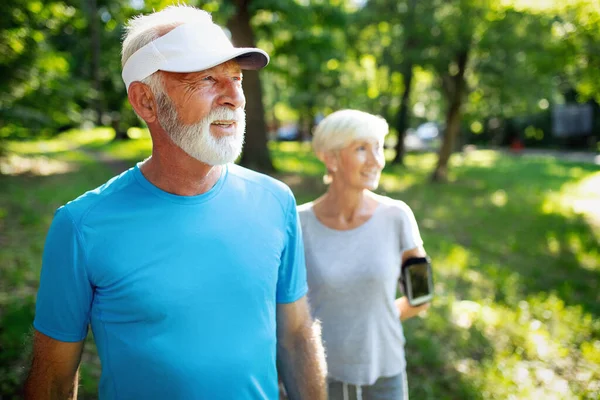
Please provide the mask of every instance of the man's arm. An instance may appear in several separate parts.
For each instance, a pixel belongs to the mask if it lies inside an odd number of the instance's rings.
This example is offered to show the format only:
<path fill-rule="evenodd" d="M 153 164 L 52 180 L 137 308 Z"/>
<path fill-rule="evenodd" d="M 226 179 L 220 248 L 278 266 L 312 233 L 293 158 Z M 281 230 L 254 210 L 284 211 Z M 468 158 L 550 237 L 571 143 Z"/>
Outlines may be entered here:
<path fill-rule="evenodd" d="M 395 304 L 400 316 L 401 321 L 411 318 L 417 315 L 421 312 L 428 309 L 431 303 L 427 303 L 414 307 L 409 304 L 405 295 L 395 300 Z M 412 249 L 406 250 L 402 255 L 402 265 L 408 258 L 419 257 L 426 257 L 426 253 L 423 247 L 417 247 Z"/>
<path fill-rule="evenodd" d="M 57 341 L 35 330 L 32 365 L 24 386 L 24 399 L 29 400 L 75 400 L 77 396 L 78 370 L 83 348 L 83 341 L 73 343 Z"/>
<path fill-rule="evenodd" d="M 324 351 L 321 340 L 320 326 L 318 321 L 312 321 L 306 296 L 292 303 L 282 304 L 277 304 L 277 354 L 278 368 L 290 400 L 326 400 L 326 386 L 325 382 L 326 368 Z"/>

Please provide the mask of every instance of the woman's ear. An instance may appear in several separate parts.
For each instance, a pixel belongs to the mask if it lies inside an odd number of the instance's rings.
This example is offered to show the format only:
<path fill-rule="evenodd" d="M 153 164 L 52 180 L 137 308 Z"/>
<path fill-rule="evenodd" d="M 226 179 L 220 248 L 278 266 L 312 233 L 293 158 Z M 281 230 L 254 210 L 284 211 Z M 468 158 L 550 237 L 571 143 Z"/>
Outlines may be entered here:
<path fill-rule="evenodd" d="M 128 98 L 136 114 L 147 123 L 152 123 L 156 121 L 157 117 L 157 108 L 155 98 L 149 87 L 141 82 L 137 81 L 131 83 L 128 92 Z"/>
<path fill-rule="evenodd" d="M 323 153 L 323 161 L 328 171 L 329 172 L 333 172 L 333 173 L 337 172 L 339 165 L 339 161 L 337 155 L 337 153 L 333 151 L 328 151 Z"/>

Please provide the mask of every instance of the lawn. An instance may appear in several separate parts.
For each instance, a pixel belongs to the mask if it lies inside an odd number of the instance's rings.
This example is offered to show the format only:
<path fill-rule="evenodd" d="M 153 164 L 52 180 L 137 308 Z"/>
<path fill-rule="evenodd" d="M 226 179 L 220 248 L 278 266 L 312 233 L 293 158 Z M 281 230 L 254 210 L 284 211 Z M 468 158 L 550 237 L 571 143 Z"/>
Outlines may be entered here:
<path fill-rule="evenodd" d="M 436 299 L 426 316 L 405 322 L 410 397 L 417 399 L 600 399 L 600 166 L 564 162 L 548 157 L 516 157 L 489 151 L 473 151 L 452 156 L 452 183 L 432 184 L 427 180 L 436 160 L 432 154 L 409 154 L 405 167 L 386 166 L 379 192 L 404 200 L 414 211 L 435 270 Z M 9 143 L 9 155 L 0 162 L 4 176 L 0 176 L 0 398 L 12 399 L 24 370 L 44 238 L 55 208 L 103 182 L 115 173 L 147 156 L 151 145 L 144 131 L 133 132 L 139 139 L 113 143 L 111 130 L 101 129 L 89 132 L 69 132 L 49 141 Z M 300 203 L 314 199 L 326 189 L 321 180 L 324 169 L 311 153 L 309 144 L 287 143 L 270 144 L 278 178 L 289 184 Z M 94 399 L 100 367 L 90 337 L 83 360 L 81 398 Z"/>

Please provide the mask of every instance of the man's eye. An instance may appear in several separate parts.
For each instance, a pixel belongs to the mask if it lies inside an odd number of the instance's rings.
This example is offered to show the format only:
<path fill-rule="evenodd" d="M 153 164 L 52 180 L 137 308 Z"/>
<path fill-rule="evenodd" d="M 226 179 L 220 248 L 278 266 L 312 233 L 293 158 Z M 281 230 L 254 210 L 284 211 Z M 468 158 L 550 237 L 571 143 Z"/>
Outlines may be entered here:
<path fill-rule="evenodd" d="M 355 150 L 360 151 L 365 151 L 366 149 L 366 147 L 364 146 L 360 146 Z"/>
<path fill-rule="evenodd" d="M 204 81 L 214 81 L 214 78 L 211 76 L 207 76 L 202 79 Z"/>

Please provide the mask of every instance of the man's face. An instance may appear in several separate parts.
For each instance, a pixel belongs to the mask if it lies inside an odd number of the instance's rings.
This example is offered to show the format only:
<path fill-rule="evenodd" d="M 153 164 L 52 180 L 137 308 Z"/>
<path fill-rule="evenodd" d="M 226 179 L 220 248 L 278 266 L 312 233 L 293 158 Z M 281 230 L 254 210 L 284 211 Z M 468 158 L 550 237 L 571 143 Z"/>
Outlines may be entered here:
<path fill-rule="evenodd" d="M 209 165 L 219 165 L 234 161 L 241 152 L 244 138 L 245 122 L 245 99 L 241 85 L 242 73 L 236 62 L 231 61 L 201 72 L 189 73 L 178 73 L 162 72 L 164 92 L 157 94 L 158 118 L 161 125 L 175 143 L 191 156 Z"/>

